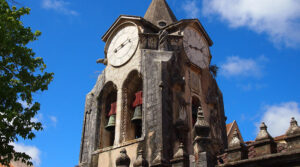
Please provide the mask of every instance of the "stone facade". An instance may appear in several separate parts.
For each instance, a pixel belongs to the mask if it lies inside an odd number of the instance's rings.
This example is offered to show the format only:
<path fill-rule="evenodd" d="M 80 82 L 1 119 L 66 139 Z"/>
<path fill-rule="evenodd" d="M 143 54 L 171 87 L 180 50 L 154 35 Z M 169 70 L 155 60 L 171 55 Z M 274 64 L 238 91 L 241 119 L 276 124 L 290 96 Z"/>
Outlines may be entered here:
<path fill-rule="evenodd" d="M 218 153 L 222 152 L 227 145 L 225 122 L 222 94 L 208 68 L 202 69 L 191 63 L 183 49 L 183 30 L 187 25 L 199 30 L 209 45 L 213 44 L 197 19 L 177 21 L 164 0 L 154 0 L 145 15 L 149 20 L 139 17 L 121 15 L 103 37 L 104 42 L 108 42 L 120 25 L 133 22 L 139 29 L 139 44 L 135 53 L 128 62 L 119 67 L 112 66 L 106 58 L 97 61 L 107 65 L 99 77 L 95 86 L 86 98 L 86 102 L 80 156 L 80 167 L 117 166 L 116 161 L 121 151 L 123 155 L 127 155 L 130 160 L 131 167 L 137 159 L 142 159 L 150 166 L 168 166 L 174 164 L 174 166 L 196 164 L 198 160 L 195 156 L 203 152 L 211 156 L 205 158 L 214 159 Z M 203 117 L 211 128 L 209 147 L 195 153 L 195 135 L 193 125 L 197 118 L 193 116 L 192 108 L 201 106 L 203 111 Z M 130 121 L 132 116 L 130 104 L 132 100 L 132 92 L 142 89 L 143 95 L 141 136 L 134 139 L 133 131 L 134 127 Z M 106 112 L 107 104 L 116 101 L 116 111 L 115 132 L 110 132 L 105 129 L 107 123 Z M 152 18 L 148 18 L 154 12 L 160 12 L 170 16 L 159 16 Z M 167 22 L 165 26 L 156 23 L 158 17 L 162 22 L 165 18 Z M 108 45 L 104 50 L 107 54 Z"/>
<path fill-rule="evenodd" d="M 118 18 L 101 39 L 106 43 L 105 50 L 106 58 L 97 60 L 98 64 L 103 62 L 106 66 L 91 92 L 87 94 L 86 98 L 80 154 L 79 167 L 112 167 L 161 166 L 186 167 L 190 166 L 205 167 L 212 167 L 216 165 L 225 166 L 229 163 L 233 164 L 249 157 L 249 161 L 258 161 L 266 154 L 272 154 L 276 152 L 275 143 L 267 132 L 266 127 L 262 125 L 262 130 L 255 142 L 248 146 L 245 145 L 237 131 L 230 133 L 229 149 L 227 140 L 223 96 L 209 67 L 200 67 L 194 64 L 183 45 L 185 36 L 184 30 L 188 27 L 196 31 L 205 47 L 213 44 L 211 40 L 198 19 L 186 19 L 178 21 L 165 0 L 153 0 L 144 17 L 122 15 Z M 125 25 L 137 27 L 138 35 L 138 44 L 133 55 L 125 55 L 129 60 L 115 67 L 110 56 L 117 56 L 123 59 L 122 54 L 127 48 L 129 54 L 134 48 L 130 34 L 125 33 L 117 35 Z M 294 125 L 290 130 L 286 147 L 282 150 L 291 150 L 295 152 L 291 158 L 297 156 L 298 152 L 291 148 L 298 147 L 298 136 L 293 133 L 298 131 Z M 133 106 L 137 92 L 142 93 L 140 108 Z M 203 48 L 186 45 L 200 54 Z M 141 116 L 138 123 L 134 122 L 133 118 L 138 112 Z M 212 57 L 209 52 L 209 59 L 209 63 Z M 281 153 L 286 155 L 292 153 Z M 115 44 L 116 48 L 111 49 Z M 118 42 L 113 42 L 115 38 Z"/>

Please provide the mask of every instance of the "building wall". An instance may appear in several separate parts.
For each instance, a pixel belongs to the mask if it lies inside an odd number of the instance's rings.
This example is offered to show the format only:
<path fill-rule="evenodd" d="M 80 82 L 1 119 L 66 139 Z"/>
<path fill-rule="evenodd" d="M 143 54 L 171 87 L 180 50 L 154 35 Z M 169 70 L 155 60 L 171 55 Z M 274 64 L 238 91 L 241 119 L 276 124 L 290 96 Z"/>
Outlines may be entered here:
<path fill-rule="evenodd" d="M 153 33 L 152 35 L 147 34 L 141 37 L 139 47 L 134 56 L 124 65 L 117 68 L 108 64 L 102 74 L 100 75 L 96 84 L 92 91 L 87 96 L 86 101 L 83 131 L 80 158 L 80 166 L 86 167 L 115 166 L 115 161 L 120 152 L 120 148 L 126 148 L 128 157 L 134 162 L 138 151 L 143 150 L 147 161 L 151 164 L 154 159 L 161 153 L 163 158 L 170 161 L 178 149 L 179 144 L 183 142 L 187 152 L 192 158 L 194 154 L 193 144 L 194 136 L 192 120 L 192 97 L 197 97 L 203 109 L 206 121 L 209 122 L 212 132 L 210 136 L 212 139 L 212 143 L 209 147 L 209 151 L 213 156 L 222 151 L 227 146 L 225 124 L 225 119 L 222 94 L 218 87 L 216 82 L 210 73 L 209 69 L 200 69 L 190 64 L 182 48 L 182 36 L 178 35 L 169 35 L 166 45 L 158 46 L 159 36 Z M 143 134 L 141 138 L 128 141 L 125 140 L 128 126 L 124 120 L 124 110 L 123 103 L 125 99 L 123 91 L 124 82 L 128 79 L 128 75 L 136 69 L 143 79 L 143 121 L 142 126 Z M 113 147 L 100 148 L 99 144 L 106 136 L 104 128 L 105 124 L 101 117 L 105 117 L 101 112 L 101 99 L 103 92 L 111 82 L 117 91 L 117 106 L 115 138 Z M 182 27 L 171 33 L 179 34 Z M 211 96 L 214 100 L 210 100 Z"/>

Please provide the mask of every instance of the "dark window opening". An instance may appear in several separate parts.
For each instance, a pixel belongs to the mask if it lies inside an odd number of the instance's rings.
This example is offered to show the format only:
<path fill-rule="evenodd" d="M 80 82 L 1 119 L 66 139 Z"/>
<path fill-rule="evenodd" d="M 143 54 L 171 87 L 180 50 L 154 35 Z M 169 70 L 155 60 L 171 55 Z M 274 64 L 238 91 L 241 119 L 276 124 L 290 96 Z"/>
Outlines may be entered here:
<path fill-rule="evenodd" d="M 137 139 L 141 137 L 142 135 L 142 122 L 141 121 L 135 124 L 135 139 Z"/>
<path fill-rule="evenodd" d="M 192 100 L 192 126 L 194 126 L 197 120 L 198 107 L 199 108 L 201 106 L 200 101 L 197 97 L 193 97 Z"/>
<path fill-rule="evenodd" d="M 158 26 L 164 27 L 168 24 L 164 21 L 160 21 L 158 24 L 160 25 Z"/>
<path fill-rule="evenodd" d="M 114 128 L 111 132 L 110 130 L 110 135 L 109 146 L 113 146 L 115 138 L 115 130 Z"/>

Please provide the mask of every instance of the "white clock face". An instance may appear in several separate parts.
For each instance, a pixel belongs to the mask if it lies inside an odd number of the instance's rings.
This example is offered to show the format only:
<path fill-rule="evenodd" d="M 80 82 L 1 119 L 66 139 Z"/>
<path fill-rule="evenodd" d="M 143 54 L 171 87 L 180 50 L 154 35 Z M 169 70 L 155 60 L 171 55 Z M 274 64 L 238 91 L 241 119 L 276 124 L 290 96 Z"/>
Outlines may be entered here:
<path fill-rule="evenodd" d="M 116 66 L 120 66 L 124 64 L 132 57 L 136 50 L 138 45 L 138 30 L 136 26 L 134 25 L 127 25 L 119 30 L 117 33 L 115 33 L 108 47 L 107 54 L 108 61 L 111 65 Z"/>
<path fill-rule="evenodd" d="M 183 41 L 184 49 L 188 57 L 192 63 L 202 68 L 208 68 L 209 66 L 209 48 L 207 43 L 202 35 L 195 29 L 191 27 L 187 27 L 184 31 L 184 36 Z"/>

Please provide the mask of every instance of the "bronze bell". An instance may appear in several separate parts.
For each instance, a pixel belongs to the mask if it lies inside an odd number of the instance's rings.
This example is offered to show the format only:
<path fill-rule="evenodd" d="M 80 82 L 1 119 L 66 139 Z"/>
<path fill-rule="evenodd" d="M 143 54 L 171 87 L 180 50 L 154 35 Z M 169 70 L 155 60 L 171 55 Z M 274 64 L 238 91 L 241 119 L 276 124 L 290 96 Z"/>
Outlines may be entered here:
<path fill-rule="evenodd" d="M 133 123 L 142 121 L 142 105 L 138 105 L 140 106 L 136 106 L 135 109 L 133 116 L 131 120 Z"/>
<path fill-rule="evenodd" d="M 105 129 L 110 131 L 114 130 L 115 127 L 116 115 L 111 115 L 109 118 L 109 120 L 107 126 L 106 125 Z"/>

